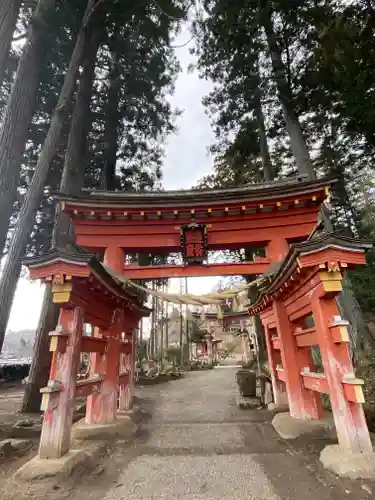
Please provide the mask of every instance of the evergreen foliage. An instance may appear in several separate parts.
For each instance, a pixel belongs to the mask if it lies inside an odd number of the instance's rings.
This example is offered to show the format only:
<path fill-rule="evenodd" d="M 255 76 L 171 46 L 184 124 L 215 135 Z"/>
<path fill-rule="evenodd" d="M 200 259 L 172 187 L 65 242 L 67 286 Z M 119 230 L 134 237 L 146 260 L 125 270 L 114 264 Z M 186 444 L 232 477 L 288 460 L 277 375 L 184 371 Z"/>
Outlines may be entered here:
<path fill-rule="evenodd" d="M 263 114 L 273 176 L 305 172 L 306 160 L 302 151 L 302 163 L 293 147 L 291 123 L 301 127 L 303 139 L 309 150 L 312 170 L 318 176 L 328 175 L 338 180 L 331 197 L 332 221 L 336 232 L 373 239 L 374 230 L 372 194 L 372 182 L 375 156 L 374 141 L 375 119 L 372 104 L 374 93 L 372 74 L 375 62 L 374 44 L 375 12 L 372 2 L 361 0 L 348 2 L 309 0 L 304 2 L 241 0 L 205 0 L 203 12 L 196 28 L 198 64 L 202 77 L 213 79 L 214 89 L 205 101 L 216 135 L 216 140 L 211 150 L 215 153 L 214 173 L 202 179 L 198 187 L 224 187 L 257 182 L 266 178 L 260 139 L 263 133 L 259 116 L 259 103 Z M 365 312 L 371 313 L 375 304 L 375 294 L 370 285 L 375 275 L 374 261 L 369 254 L 369 268 L 351 273 L 353 289 Z"/>

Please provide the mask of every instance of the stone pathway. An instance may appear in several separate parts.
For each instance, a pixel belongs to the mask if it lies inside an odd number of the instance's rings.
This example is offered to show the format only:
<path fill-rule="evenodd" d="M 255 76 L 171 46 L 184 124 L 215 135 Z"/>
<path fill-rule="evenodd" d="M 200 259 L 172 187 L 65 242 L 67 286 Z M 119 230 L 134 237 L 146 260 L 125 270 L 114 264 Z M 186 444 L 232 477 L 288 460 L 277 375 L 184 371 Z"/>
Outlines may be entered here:
<path fill-rule="evenodd" d="M 139 439 L 132 447 L 116 453 L 111 464 L 111 474 L 91 487 L 87 485 L 84 499 L 125 500 L 159 500 L 163 499 L 196 500 L 254 499 L 265 500 L 317 500 L 352 498 L 360 499 L 370 498 L 359 484 L 339 481 L 334 476 L 320 470 L 317 461 L 306 457 L 306 449 L 294 450 L 275 433 L 270 423 L 271 415 L 262 411 L 244 411 L 237 408 L 235 401 L 237 391 L 235 383 L 235 368 L 224 367 L 209 371 L 188 373 L 185 378 L 162 386 L 140 389 L 139 396 L 143 402 L 141 408 L 144 416 Z M 82 500 L 82 496 L 76 495 L 73 500 Z"/>
<path fill-rule="evenodd" d="M 317 458 L 316 449 L 308 443 L 298 443 L 291 446 L 277 436 L 270 423 L 272 415 L 265 411 L 245 411 L 237 408 L 236 403 L 235 367 L 218 367 L 211 371 L 187 373 L 184 379 L 157 386 L 136 389 L 141 412 L 139 436 L 132 445 L 119 442 L 113 453 L 100 464 L 89 474 L 84 475 L 64 487 L 56 486 L 55 491 L 48 493 L 48 499 L 93 500 L 224 500 L 229 499 L 289 500 L 368 499 L 374 497 L 363 489 L 363 484 L 359 482 L 342 481 L 320 468 Z M 33 494 L 24 498 L 45 498 L 40 490 L 40 496 Z"/>

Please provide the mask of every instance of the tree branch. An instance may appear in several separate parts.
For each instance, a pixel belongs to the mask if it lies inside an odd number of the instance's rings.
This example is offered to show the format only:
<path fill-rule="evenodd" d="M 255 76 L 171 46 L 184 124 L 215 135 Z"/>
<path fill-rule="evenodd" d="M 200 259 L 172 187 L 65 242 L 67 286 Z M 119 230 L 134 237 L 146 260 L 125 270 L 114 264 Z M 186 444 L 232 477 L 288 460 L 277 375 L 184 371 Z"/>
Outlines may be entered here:
<path fill-rule="evenodd" d="M 24 33 L 23 33 L 14 37 L 13 36 L 12 42 L 16 42 L 21 40 L 27 37 L 27 32 L 26 32 Z"/>

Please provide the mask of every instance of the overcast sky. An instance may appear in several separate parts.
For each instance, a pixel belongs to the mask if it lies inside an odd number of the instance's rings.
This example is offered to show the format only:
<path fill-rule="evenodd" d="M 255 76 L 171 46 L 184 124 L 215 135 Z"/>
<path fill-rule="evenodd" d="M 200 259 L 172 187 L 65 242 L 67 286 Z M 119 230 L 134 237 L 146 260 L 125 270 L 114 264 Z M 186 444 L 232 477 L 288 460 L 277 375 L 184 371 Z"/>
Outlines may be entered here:
<path fill-rule="evenodd" d="M 163 171 L 164 175 L 163 184 L 166 189 L 186 189 L 194 186 L 201 177 L 212 170 L 212 157 L 208 154 L 207 149 L 213 141 L 213 136 L 209 121 L 202 105 L 202 97 L 210 91 L 211 83 L 200 80 L 196 72 L 188 73 L 188 66 L 195 61 L 189 53 L 190 45 L 176 49 L 176 54 L 180 61 L 182 70 L 176 83 L 175 93 L 170 99 L 173 105 L 184 111 L 182 116 L 178 118 L 178 133 L 170 137 L 167 144 L 165 161 Z M 26 280 L 20 280 L 13 306 L 8 328 L 10 330 L 33 329 L 37 326 L 43 294 L 43 287 L 38 283 L 30 283 Z M 189 293 L 203 294 L 209 292 L 218 280 L 217 278 L 193 278 L 188 280 Z M 174 43 L 176 45 L 182 45 L 191 38 L 188 29 L 184 29 Z M 171 280 L 171 288 L 179 291 L 179 280 Z"/>

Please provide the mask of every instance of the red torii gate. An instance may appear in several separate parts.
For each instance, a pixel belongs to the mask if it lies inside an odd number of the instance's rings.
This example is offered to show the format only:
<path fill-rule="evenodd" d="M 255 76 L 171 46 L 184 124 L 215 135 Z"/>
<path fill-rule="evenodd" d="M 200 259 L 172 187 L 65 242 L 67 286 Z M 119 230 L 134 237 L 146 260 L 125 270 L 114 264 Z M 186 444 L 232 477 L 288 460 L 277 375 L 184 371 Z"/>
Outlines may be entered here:
<path fill-rule="evenodd" d="M 323 417 L 323 411 L 319 393 L 324 393 L 329 395 L 334 420 L 340 447 L 355 452 L 372 452 L 372 445 L 362 405 L 365 402 L 362 389 L 363 381 L 356 378 L 349 350 L 348 323 L 341 318 L 335 297 L 342 291 L 343 272 L 357 265 L 365 264 L 365 250 L 371 248 L 372 244 L 330 234 L 323 234 L 303 243 L 293 245 L 269 284 L 260 294 L 256 302 L 249 309 L 249 314 L 260 314 L 264 326 L 274 395 L 276 404 L 288 403 L 291 416 L 297 419 L 319 419 Z M 313 364 L 311 346 L 319 346 L 324 372 L 317 374 Z M 307 322 L 308 318 L 313 320 L 314 326 L 309 328 Z"/>
<path fill-rule="evenodd" d="M 316 228 L 318 214 L 332 184 L 329 180 L 312 181 L 291 179 L 225 190 L 188 191 L 141 193 L 85 191 L 79 197 L 58 196 L 62 210 L 70 216 L 73 223 L 78 247 L 93 253 L 104 252 L 104 266 L 92 256 L 78 249 L 72 254 L 55 250 L 41 258 L 25 260 L 33 278 L 53 282 L 55 299 L 61 306 L 59 326 L 52 336 L 52 347 L 55 352 L 44 403 L 45 413 L 40 453 L 44 457 L 58 457 L 67 452 L 72 416 L 72 402 L 75 393 L 90 394 L 94 387 L 110 387 L 109 395 L 92 395 L 87 407 L 86 422 L 110 422 L 116 417 L 117 390 L 120 386 L 120 406 L 129 407 L 132 396 L 124 396 L 125 388 L 132 387 L 132 377 L 127 381 L 127 374 L 134 369 L 134 329 L 142 316 L 149 313 L 138 296 L 134 295 L 119 278 L 120 274 L 133 279 L 154 279 L 158 277 L 204 276 L 220 270 L 220 274 L 263 274 L 275 263 L 283 262 L 269 289 L 250 310 L 250 314 L 260 313 L 267 332 L 267 339 L 276 399 L 282 394 L 280 381 L 284 378 L 292 415 L 296 418 L 320 418 L 321 412 L 314 392 L 328 389 L 341 445 L 354 450 L 369 450 L 371 446 L 361 404 L 360 382 L 351 376 L 353 370 L 347 352 L 344 323 L 337 318 L 338 314 L 333 297 L 341 291 L 342 268 L 365 262 L 363 244 L 331 236 L 319 246 L 318 240 L 302 244 Z M 178 266 L 131 266 L 125 264 L 126 253 L 166 253 L 184 251 L 184 228 L 191 225 L 203 232 L 204 237 L 198 244 L 200 252 L 184 255 L 195 260 L 208 250 L 236 249 L 242 247 L 264 247 L 265 256 L 249 262 L 214 266 L 210 264 L 197 263 Z M 98 374 L 105 363 L 104 379 L 86 382 L 87 389 L 79 389 L 75 377 L 79 353 L 84 349 L 95 354 L 94 369 Z M 315 342 L 320 344 L 326 378 L 312 375 L 306 348 Z M 103 356 L 103 338 L 81 338 L 82 322 L 91 323 L 106 332 L 106 360 Z M 120 372 L 119 354 L 130 349 L 120 341 L 120 334 L 124 330 L 132 342 L 131 358 L 126 372 Z M 307 331 L 302 320 L 312 311 L 315 319 L 315 331 Z M 289 300 L 291 308 L 304 304 L 295 316 L 288 309 Z M 278 365 L 278 351 L 281 355 L 283 371 Z M 340 423 L 341 412 L 345 413 L 345 423 Z M 330 364 L 333 355 L 335 368 Z"/>
<path fill-rule="evenodd" d="M 262 274 L 268 270 L 272 262 L 280 261 L 288 252 L 290 243 L 305 240 L 315 228 L 319 211 L 328 194 L 332 180 L 311 181 L 290 179 L 230 189 L 154 192 L 148 193 L 85 191 L 79 197 L 69 197 L 62 194 L 58 195 L 62 210 L 72 218 L 78 245 L 93 253 L 104 252 L 105 264 L 133 279 L 151 279 L 188 276 Z M 126 253 L 152 253 L 165 254 L 184 251 L 183 228 L 191 223 L 196 223 L 205 229 L 206 236 L 204 244 L 211 250 L 235 249 L 252 246 L 264 248 L 265 257 L 256 258 L 252 261 L 239 263 L 148 266 L 125 265 Z"/>
<path fill-rule="evenodd" d="M 25 259 L 24 264 L 28 266 L 31 279 L 39 279 L 52 286 L 53 300 L 60 308 L 59 320 L 55 330 L 50 333 L 51 342 L 50 349 L 53 353 L 48 385 L 42 391 L 42 408 L 44 416 L 39 452 L 39 457 L 47 459 L 60 458 L 69 452 L 75 399 L 81 397 L 87 396 L 85 424 L 110 424 L 115 422 L 121 412 L 130 410 L 133 404 L 136 336 L 135 331 L 141 318 L 149 315 L 150 310 L 143 306 L 141 297 L 130 289 L 98 261 L 96 257 L 71 246 L 69 251 L 55 249 L 40 257 Z M 77 380 L 78 366 L 81 352 L 91 354 L 91 373 L 87 380 Z M 85 323 L 94 326 L 95 336 L 85 336 L 82 331 Z"/>

